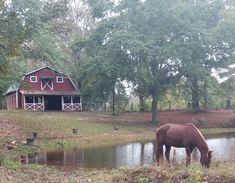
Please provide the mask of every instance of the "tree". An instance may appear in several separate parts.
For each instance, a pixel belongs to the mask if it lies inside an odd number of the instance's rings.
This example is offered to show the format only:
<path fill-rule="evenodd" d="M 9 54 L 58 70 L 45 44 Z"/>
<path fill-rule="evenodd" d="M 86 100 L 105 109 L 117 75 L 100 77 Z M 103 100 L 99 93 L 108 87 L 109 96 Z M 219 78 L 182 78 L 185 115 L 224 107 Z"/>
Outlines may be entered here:
<path fill-rule="evenodd" d="M 223 95 L 226 99 L 226 109 L 230 109 L 232 108 L 232 104 L 231 99 L 235 89 L 234 84 L 234 78 L 232 77 L 230 78 L 224 82 L 220 84 L 221 86 L 222 89 L 223 87 L 223 93 L 222 93 Z"/>
<path fill-rule="evenodd" d="M 20 71 L 22 67 L 18 68 L 14 66 L 18 64 L 16 63 L 21 63 L 23 55 L 22 49 L 21 47 L 23 43 L 26 38 L 24 26 L 22 25 L 22 21 L 20 18 L 17 6 L 11 6 L 9 5 L 7 6 L 5 1 L 1 1 L 0 6 L 0 28 L 1 26 L 0 33 L 0 92 L 1 94 L 5 92 L 10 83 L 11 83 L 15 80 L 13 76 L 12 76 L 14 73 L 16 75 L 20 74 L 20 72 L 16 72 L 16 74 L 14 69 L 18 69 L 17 71 Z M 0 97 L 1 107 L 3 106 L 3 97 Z"/>
<path fill-rule="evenodd" d="M 99 99 L 104 102 L 108 100 L 110 93 L 112 97 L 112 111 L 115 115 L 115 101 L 117 90 L 122 85 L 122 81 L 125 77 L 125 70 L 122 66 L 126 63 L 120 63 L 126 60 L 122 59 L 123 51 L 119 50 L 117 43 L 111 41 L 104 45 L 101 43 L 95 41 L 100 34 L 98 33 L 86 41 L 87 47 L 87 53 L 90 59 L 83 63 L 80 70 L 81 75 L 81 83 L 83 90 L 83 92 L 90 95 L 90 100 L 96 101 Z M 98 44 L 99 46 L 95 45 Z"/>
<path fill-rule="evenodd" d="M 98 28 L 91 37 L 91 45 L 87 48 L 87 52 L 94 58 L 98 58 L 102 60 L 102 64 L 106 63 L 107 71 L 102 70 L 102 72 L 111 73 L 109 76 L 110 83 L 109 87 L 114 96 L 114 85 L 117 81 L 126 79 L 130 80 L 135 75 L 138 77 L 134 80 L 138 82 L 138 86 L 142 86 L 147 88 L 147 90 L 152 97 L 152 105 L 153 121 L 155 124 L 158 120 L 156 115 L 157 113 L 157 98 L 166 91 L 168 85 L 174 82 L 177 74 L 176 71 L 179 64 L 178 60 L 168 53 L 171 47 L 167 40 L 171 34 L 171 30 L 175 29 L 176 24 L 172 25 L 175 20 L 171 13 L 169 8 L 170 2 L 157 1 L 148 1 L 144 2 L 138 1 L 123 1 L 119 6 L 114 9 L 117 16 L 108 17 L 102 21 Z M 167 22 L 169 22 L 166 27 L 163 25 Z M 129 6 L 134 4 L 138 6 Z M 161 34 L 165 31 L 165 35 Z M 134 13 L 137 16 L 133 16 Z M 89 50 L 93 50 L 90 53 Z"/>
<path fill-rule="evenodd" d="M 0 85 L 1 93 L 5 92 L 8 86 L 12 83 L 16 82 L 17 78 L 21 78 L 22 75 L 30 69 L 47 64 L 56 68 L 62 68 L 61 63 L 67 59 L 68 55 L 62 44 L 57 32 L 53 28 L 50 20 L 58 18 L 62 14 L 49 15 L 45 8 L 46 2 L 34 0 L 14 0 L 10 1 L 1 1 L 0 8 L 0 24 L 1 28 L 0 33 L 0 62 L 1 66 L 0 71 L 1 82 Z"/>
<path fill-rule="evenodd" d="M 157 112 L 157 104 L 158 100 L 171 86 L 175 86 L 181 77 L 184 77 L 191 99 L 192 106 L 194 111 L 198 111 L 200 108 L 199 102 L 204 98 L 204 105 L 206 110 L 208 98 L 208 86 L 210 82 L 212 70 L 226 68 L 231 62 L 233 55 L 233 44 L 226 40 L 226 35 L 221 39 L 217 39 L 224 27 L 224 17 L 219 14 L 225 10 L 223 1 L 218 0 L 214 2 L 202 1 L 184 1 L 178 0 L 173 2 L 168 0 L 164 1 L 160 1 L 148 0 L 144 1 L 124 0 L 120 1 L 116 4 L 100 0 L 102 1 L 89 1 L 91 6 L 91 13 L 97 24 L 97 28 L 92 31 L 87 40 L 78 41 L 75 45 L 83 44 L 78 50 L 86 54 L 89 58 L 86 64 L 84 63 L 83 75 L 86 81 L 91 81 L 86 83 L 95 83 L 91 86 L 96 86 L 100 91 L 96 90 L 100 96 L 115 93 L 115 83 L 125 80 L 132 82 L 140 97 L 147 96 L 152 96 L 152 121 L 156 123 L 158 121 Z M 231 23 L 232 18 L 231 17 L 225 21 Z M 99 84 L 103 85 L 105 80 L 105 87 L 98 87 Z M 88 74 L 87 70 L 93 67 Z M 94 70 L 99 67 L 98 71 Z"/>
<path fill-rule="evenodd" d="M 207 100 L 207 92 L 208 82 L 212 76 L 211 77 L 212 70 L 217 69 L 227 68 L 231 63 L 233 54 L 231 50 L 234 49 L 229 45 L 225 45 L 224 38 L 220 39 L 217 39 L 218 35 L 215 30 L 219 29 L 221 20 L 224 18 L 220 17 L 220 12 L 224 10 L 224 5 L 222 1 L 206 2 L 208 1 L 195 1 L 195 3 L 183 3 L 180 11 L 179 12 L 179 20 L 186 16 L 187 18 L 183 20 L 184 26 L 183 31 L 185 32 L 183 36 L 183 40 L 178 50 L 178 57 L 182 62 L 182 66 L 180 70 L 181 74 L 186 78 L 187 85 L 191 88 L 190 95 L 191 93 L 191 98 L 192 108 L 194 112 L 197 112 L 200 108 L 199 102 L 201 97 L 204 96 L 204 105 L 206 110 Z"/>

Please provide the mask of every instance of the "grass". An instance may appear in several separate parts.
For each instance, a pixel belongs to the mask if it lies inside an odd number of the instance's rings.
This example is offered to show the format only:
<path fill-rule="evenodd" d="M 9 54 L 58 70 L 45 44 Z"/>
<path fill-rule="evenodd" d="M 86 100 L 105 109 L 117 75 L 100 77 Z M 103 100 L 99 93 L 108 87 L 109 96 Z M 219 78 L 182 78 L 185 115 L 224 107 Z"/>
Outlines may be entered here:
<path fill-rule="evenodd" d="M 194 164 L 186 169 L 184 165 L 176 165 L 160 167 L 151 166 L 131 167 L 107 170 L 107 169 L 92 170 L 82 169 L 71 171 L 60 170 L 55 168 L 36 165 L 27 165 L 23 166 L 13 159 L 18 155 L 43 150 L 49 150 L 64 147 L 82 147 L 97 146 L 117 143 L 121 143 L 138 140 L 151 140 L 155 138 L 155 130 L 156 126 L 147 122 L 140 123 L 136 123 L 134 118 L 126 120 L 121 118 L 121 116 L 113 116 L 107 113 L 83 112 L 28 112 L 20 111 L 0 111 L 0 120 L 8 121 L 14 125 L 7 128 L 8 132 L 1 127 L 0 146 L 5 147 L 5 142 L 16 140 L 16 148 L 12 150 L 7 150 L 1 147 L 0 154 L 0 160 L 3 164 L 0 167 L 0 182 L 28 182 L 33 177 L 34 182 L 115 182 L 131 183 L 137 182 L 141 183 L 150 182 L 203 182 L 234 181 L 235 157 L 229 162 L 221 162 L 219 161 L 213 162 L 211 169 L 207 170 L 203 169 L 200 164 Z M 235 132 L 235 128 L 204 128 L 199 130 L 204 134 L 211 134 L 229 132 Z M 31 137 L 34 131 L 38 132 L 38 138 L 33 146 L 29 146 L 21 144 L 27 137 Z M 72 129 L 78 128 L 78 134 L 73 134 Z M 115 125 L 119 130 L 112 129 Z"/>
<path fill-rule="evenodd" d="M 223 163 L 219 162 L 215 162 L 210 169 L 206 169 L 202 168 L 199 164 L 193 164 L 187 168 L 183 165 L 175 165 L 169 166 L 157 167 L 153 165 L 147 166 L 140 166 L 130 167 L 115 169 L 98 169 L 91 170 L 85 169 L 79 169 L 72 171 L 59 170 L 52 167 L 50 167 L 35 165 L 18 166 L 17 168 L 11 167 L 9 168 L 5 166 L 0 168 L 0 182 L 29 182 L 29 180 L 32 182 L 79 182 L 83 183 L 87 182 L 104 183 L 104 182 L 111 183 L 148 183 L 153 182 L 170 183 L 174 182 L 191 183 L 204 183 L 208 182 L 217 183 L 230 183 L 235 181 L 234 170 L 235 167 L 234 162 L 230 162 Z"/>
<path fill-rule="evenodd" d="M 63 134 L 67 135 L 72 133 L 72 128 L 77 128 L 81 134 L 85 134 L 89 135 L 109 132 L 113 130 L 113 125 L 115 124 L 123 128 L 127 129 L 131 131 L 137 130 L 137 126 L 131 126 L 124 122 L 120 122 L 117 124 L 115 120 L 110 119 L 109 123 L 105 122 L 107 116 L 110 116 L 106 113 L 102 113 L 82 112 L 77 113 L 71 112 L 64 113 L 64 112 L 34 112 L 14 111 L 10 112 L 6 111 L 0 112 L 0 118 L 6 119 L 12 121 L 21 126 L 23 126 L 23 131 L 26 132 L 34 130 L 35 131 L 40 131 L 43 136 L 47 136 L 54 135 Z"/>
<path fill-rule="evenodd" d="M 0 117 L 14 122 L 24 127 L 23 131 L 27 132 L 29 130 L 40 131 L 43 135 L 47 136 L 48 135 L 62 133 L 70 133 L 72 128 L 78 128 L 81 133 L 85 133 L 90 134 L 94 133 L 105 132 L 111 129 L 111 127 L 107 125 L 105 125 L 94 123 L 95 122 L 93 118 L 85 118 L 76 113 L 58 113 L 52 112 L 48 113 L 36 112 L 28 112 L 20 111 L 6 112 L 7 111 L 0 113 Z"/>
<path fill-rule="evenodd" d="M 63 148 L 76 147 L 85 147 L 105 145 L 116 143 L 147 139 L 152 139 L 154 135 L 153 132 L 149 133 L 148 129 L 144 129 L 143 133 L 140 133 L 143 128 L 142 126 L 136 124 L 132 125 L 126 122 L 118 122 L 112 115 L 105 113 L 79 112 L 80 113 L 70 112 L 27 112 L 18 110 L 20 111 L 0 111 L 0 118 L 15 124 L 17 130 L 4 138 L 0 139 L 0 145 L 3 146 L 8 142 L 15 140 L 18 147 L 10 151 L 5 149 L 0 151 L 0 159 L 7 158 L 12 159 L 21 154 L 27 154 L 32 152 L 59 149 L 62 145 Z M 27 137 L 32 137 L 32 132 L 38 132 L 38 137 L 33 146 L 23 145 L 22 142 L 26 140 Z M 73 134 L 72 129 L 77 128 L 78 130 L 78 134 Z M 114 125 L 120 129 L 116 132 L 113 128 Z"/>
<path fill-rule="evenodd" d="M 62 113 L 50 112 L 46 113 L 42 112 L 36 112 L 14 111 L 9 112 L 7 111 L 1 111 L 0 115 L 0 119 L 4 119 L 13 122 L 18 125 L 20 129 L 17 135 L 15 134 L 12 135 L 20 141 L 24 140 L 28 137 L 32 136 L 32 132 L 34 131 L 38 132 L 38 136 L 39 142 L 42 142 L 43 146 L 49 146 L 55 144 L 59 141 L 63 141 L 65 145 L 81 143 L 85 142 L 89 142 L 93 141 L 102 143 L 104 141 L 106 142 L 120 140 L 120 138 L 127 139 L 125 135 L 129 136 L 128 140 L 130 139 L 141 131 L 142 127 L 137 125 L 132 125 L 125 122 L 117 122 L 111 118 L 105 118 L 111 115 L 104 113 L 95 114 L 97 113 L 88 113 L 84 112 L 74 113 Z M 113 129 L 114 124 L 119 128 L 118 137 Z M 78 134 L 73 134 L 72 131 L 73 127 L 78 129 Z M 107 123 L 107 119 L 112 120 Z M 151 135 L 145 135 L 149 137 Z M 100 138 L 95 138 L 98 136 Z M 81 141 L 78 140 L 81 139 Z"/>

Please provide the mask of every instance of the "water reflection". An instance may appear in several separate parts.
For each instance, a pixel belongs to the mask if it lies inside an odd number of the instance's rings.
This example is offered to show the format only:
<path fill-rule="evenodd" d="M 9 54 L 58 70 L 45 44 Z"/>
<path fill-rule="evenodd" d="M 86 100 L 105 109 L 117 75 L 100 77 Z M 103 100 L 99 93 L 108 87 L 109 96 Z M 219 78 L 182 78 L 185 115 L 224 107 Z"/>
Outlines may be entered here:
<path fill-rule="evenodd" d="M 19 158 L 22 163 L 33 163 L 74 168 L 80 167 L 95 168 L 117 168 L 122 166 L 150 164 L 154 162 L 156 145 L 155 147 L 155 141 L 151 141 L 149 142 L 137 142 L 121 145 L 105 146 L 93 148 L 81 149 L 77 148 L 58 151 L 48 152 L 42 152 L 34 154 L 30 154 Z M 207 143 L 210 149 L 214 151 L 213 159 L 218 159 L 227 160 L 230 156 L 235 144 L 235 134 L 228 134 L 227 136 L 223 135 L 214 137 L 211 136 L 207 137 Z M 171 157 L 173 156 L 174 149 L 175 149 L 176 153 L 176 158 L 177 162 L 185 161 L 185 150 L 184 148 L 172 148 Z M 200 157 L 199 150 L 195 149 L 192 154 L 192 161 L 198 161 Z"/>
<path fill-rule="evenodd" d="M 153 161 L 155 147 L 154 146 L 154 142 L 148 142 L 146 143 L 131 143 L 126 145 L 122 145 L 116 146 L 115 151 L 116 157 L 115 161 L 116 163 L 115 167 L 118 167 L 126 165 L 131 165 L 148 164 L 152 163 Z"/>

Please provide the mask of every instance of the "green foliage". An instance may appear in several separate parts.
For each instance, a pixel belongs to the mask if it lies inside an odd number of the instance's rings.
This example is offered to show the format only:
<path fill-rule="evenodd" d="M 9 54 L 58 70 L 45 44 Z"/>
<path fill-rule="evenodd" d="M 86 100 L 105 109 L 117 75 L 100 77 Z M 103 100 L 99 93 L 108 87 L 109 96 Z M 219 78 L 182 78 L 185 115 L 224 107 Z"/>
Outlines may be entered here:
<path fill-rule="evenodd" d="M 221 41 L 222 40 L 218 40 L 214 30 L 218 27 L 221 19 L 218 13 L 224 9 L 222 2 L 218 1 L 219 2 L 209 4 L 204 2 L 198 2 L 188 7 L 184 11 L 191 9 L 190 13 L 188 15 L 190 20 L 194 20 L 191 22 L 188 22 L 191 34 L 188 39 L 185 43 L 180 49 L 184 50 L 184 52 L 189 53 L 185 59 L 184 64 L 181 70 L 182 74 L 186 77 L 186 81 L 191 91 L 191 102 L 193 102 L 193 108 L 197 110 L 199 106 L 200 97 L 204 97 L 206 102 L 207 85 L 200 85 L 200 83 L 206 82 L 211 79 L 210 77 L 211 69 L 226 68 L 231 62 L 231 53 L 229 47 L 225 47 Z M 198 27 L 196 29 L 192 24 L 191 26 L 192 22 Z M 186 54 L 182 54 L 183 58 Z M 209 56 L 207 55 L 213 55 L 213 57 Z"/>
<path fill-rule="evenodd" d="M 108 11 L 112 6 L 113 2 L 109 0 L 88 0 L 89 5 L 90 5 L 92 10 L 91 13 L 93 17 L 99 19 L 99 18 L 103 18 L 105 15 L 107 10 Z"/>
<path fill-rule="evenodd" d="M 235 119 L 234 119 L 230 121 L 228 125 L 228 126 L 233 127 L 235 127 Z"/>
<path fill-rule="evenodd" d="M 187 180 L 188 183 L 200 183 L 202 178 L 202 174 L 201 169 L 200 171 L 198 167 L 190 167 L 188 170 L 189 176 Z"/>
<path fill-rule="evenodd" d="M 165 90 L 165 86 L 169 84 L 170 81 L 174 81 L 172 75 L 167 75 L 173 71 L 174 63 L 171 67 L 167 62 L 168 56 L 163 55 L 168 53 L 166 46 L 160 47 L 158 46 L 164 42 L 161 41 L 162 37 L 159 37 L 160 33 L 163 29 L 163 27 L 159 27 L 152 24 L 153 18 L 157 16 L 157 14 L 153 16 L 154 13 L 158 13 L 159 17 L 164 17 L 161 21 L 166 23 L 169 18 L 167 13 L 163 14 L 158 8 L 159 12 L 150 7 L 157 7 L 161 5 L 167 9 L 165 3 L 156 2 L 156 4 L 153 2 L 143 3 L 139 2 L 137 7 L 129 7 L 129 3 L 125 1 L 118 6 L 116 10 L 120 12 L 128 6 L 129 10 L 119 16 L 115 16 L 104 20 L 97 29 L 91 36 L 90 43 L 88 44 L 87 53 L 93 57 L 91 64 L 95 65 L 96 70 L 101 65 L 106 65 L 102 69 L 98 69 L 98 73 L 92 72 L 95 78 L 95 82 L 97 83 L 97 77 L 101 76 L 104 81 L 108 84 L 107 90 L 112 91 L 112 85 L 119 80 L 132 80 L 138 87 L 139 92 L 148 94 L 145 95 L 152 95 L 152 94 L 160 96 Z M 163 53 L 158 60 L 155 58 L 158 53 Z M 143 33 L 143 29 L 148 32 Z M 157 69 L 162 66 L 164 67 L 161 69 Z M 151 6 L 147 3 L 153 3 Z M 137 16 L 133 16 L 134 13 Z M 108 77 L 104 76 L 107 74 Z M 141 7 L 146 9 L 141 9 Z M 97 62 L 99 63 L 97 67 Z M 160 21 L 159 25 L 161 25 Z"/>
<path fill-rule="evenodd" d="M 84 98 L 84 103 L 103 102 L 113 99 L 112 103 L 117 106 L 122 106 L 126 105 L 126 99 L 120 99 L 118 89 L 123 88 L 123 81 L 131 82 L 136 95 L 142 97 L 152 97 L 153 115 L 153 121 L 155 120 L 159 104 L 161 109 L 174 103 L 181 107 L 190 102 L 196 110 L 203 106 L 220 108 L 225 97 L 232 92 L 234 88 L 219 87 L 211 76 L 212 70 L 221 70 L 228 67 L 233 62 L 235 45 L 234 34 L 235 26 L 234 22 L 235 14 L 233 2 L 218 0 L 211 2 L 207 1 L 181 0 L 172 1 L 168 0 L 163 1 L 147 0 L 123 0 L 116 2 L 109 0 L 90 0 L 86 1 L 54 0 L 41 1 L 33 0 L 13 0 L 8 2 L 0 1 L 0 92 L 4 93 L 11 82 L 15 83 L 21 74 L 40 66 L 47 65 L 60 69 L 69 74 L 82 91 Z M 233 69 L 229 69 L 229 71 L 220 75 L 228 77 L 233 73 Z M 125 92 L 121 92 L 122 98 L 126 98 Z"/>
<path fill-rule="evenodd" d="M 0 24 L 1 29 L 0 34 L 0 94 L 4 93 L 10 85 L 20 80 L 23 74 L 37 67 L 44 65 L 49 65 L 55 68 L 62 68 L 64 64 L 63 62 L 69 59 L 69 55 L 67 50 L 65 50 L 61 42 L 61 33 L 55 27 L 57 23 L 58 27 L 58 20 L 64 17 L 68 11 L 65 6 L 67 2 L 66 0 L 56 1 L 48 1 L 45 3 L 35 0 L 11 0 L 13 1 L 5 2 L 1 1 Z M 0 101 L 4 101 L 1 94 Z M 50 7 L 50 11 L 46 9 Z"/>
<path fill-rule="evenodd" d="M 40 169 L 40 165 L 34 164 L 29 164 L 25 167 L 29 170 L 33 170 L 36 171 Z"/>
<path fill-rule="evenodd" d="M 144 177 L 140 177 L 139 179 L 138 177 L 137 183 L 149 183 L 150 182 L 148 178 Z"/>
<path fill-rule="evenodd" d="M 157 109 L 157 100 L 161 100 L 170 87 L 175 87 L 180 77 L 184 76 L 185 90 L 185 101 L 193 102 L 193 108 L 199 108 L 199 102 L 204 103 L 205 109 L 209 99 L 207 83 L 211 80 L 211 72 L 212 68 L 217 69 L 226 68 L 231 62 L 232 54 L 232 44 L 227 47 L 220 41 L 226 39 L 216 39 L 219 34 L 221 19 L 226 16 L 221 16 L 220 12 L 225 11 L 223 2 L 219 0 L 211 3 L 203 1 L 173 1 L 155 1 L 151 0 L 141 1 L 130 1 L 124 0 L 119 2 L 116 6 L 111 5 L 109 1 L 89 1 L 92 8 L 92 14 L 100 20 L 97 27 L 85 41 L 81 39 L 75 43 L 73 48 L 81 53 L 85 50 L 89 58 L 86 62 L 81 63 L 81 69 L 79 70 L 81 74 L 80 82 L 84 93 L 88 93 L 87 98 L 99 98 L 102 100 L 107 100 L 107 95 L 113 93 L 113 89 L 118 81 L 128 80 L 132 82 L 137 95 L 146 97 L 151 96 L 153 100 L 153 119 Z M 104 16 L 108 11 L 111 16 Z"/>
<path fill-rule="evenodd" d="M 18 169 L 20 166 L 18 161 L 11 160 L 7 159 L 3 160 L 3 161 L 2 165 L 10 169 Z"/>

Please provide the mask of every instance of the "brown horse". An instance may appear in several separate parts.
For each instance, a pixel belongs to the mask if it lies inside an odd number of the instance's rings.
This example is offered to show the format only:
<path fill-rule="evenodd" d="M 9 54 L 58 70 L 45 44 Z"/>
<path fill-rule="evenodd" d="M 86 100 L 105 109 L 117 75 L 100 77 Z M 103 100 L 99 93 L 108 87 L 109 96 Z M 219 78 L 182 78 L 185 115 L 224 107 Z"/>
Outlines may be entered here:
<path fill-rule="evenodd" d="M 162 162 L 163 154 L 163 145 L 165 145 L 166 149 L 165 154 L 167 161 L 170 162 L 170 154 L 171 146 L 176 147 L 184 147 L 186 150 L 187 158 L 186 162 L 186 166 L 188 166 L 191 160 L 191 153 L 196 146 L 199 150 L 201 155 L 200 161 L 203 167 L 204 166 L 205 166 L 209 168 L 212 156 L 212 151 L 209 151 L 209 149 L 204 138 L 200 132 L 193 124 L 189 123 L 185 124 L 165 124 L 158 128 L 156 134 L 157 147 L 156 154 L 156 158 L 158 166 L 161 160 Z"/>

